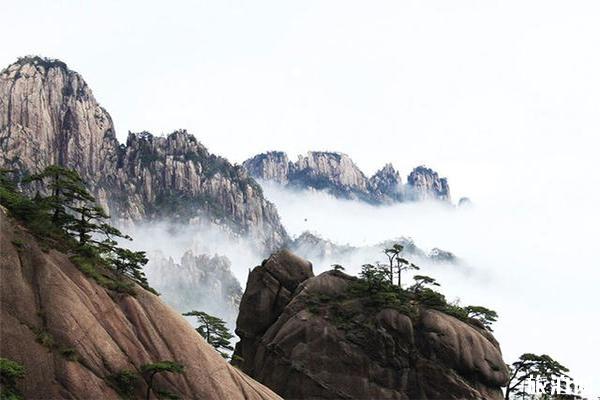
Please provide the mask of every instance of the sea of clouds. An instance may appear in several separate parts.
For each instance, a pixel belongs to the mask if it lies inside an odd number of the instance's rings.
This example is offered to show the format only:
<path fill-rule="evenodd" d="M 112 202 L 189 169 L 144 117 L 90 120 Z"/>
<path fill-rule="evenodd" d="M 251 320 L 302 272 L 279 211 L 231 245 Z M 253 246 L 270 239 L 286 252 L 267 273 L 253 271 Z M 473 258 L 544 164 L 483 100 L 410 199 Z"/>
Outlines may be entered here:
<path fill-rule="evenodd" d="M 435 247 L 453 252 L 461 259 L 461 265 L 422 263 L 419 273 L 435 277 L 441 285 L 440 289 L 450 301 L 459 299 L 462 305 L 482 305 L 497 311 L 500 319 L 493 326 L 495 335 L 501 344 L 505 360 L 510 363 L 524 352 L 547 353 L 570 368 L 572 378 L 590 390 L 599 391 L 597 361 L 600 357 L 596 339 L 599 328 L 597 286 L 600 276 L 597 259 L 598 225 L 594 202 L 590 199 L 574 199 L 563 194 L 549 201 L 546 197 L 520 196 L 514 192 L 461 207 L 435 202 L 404 203 L 386 206 L 375 206 L 356 201 L 342 200 L 320 191 L 292 190 L 279 185 L 262 182 L 266 198 L 276 205 L 284 226 L 293 238 L 308 230 L 339 244 L 346 244 L 364 249 L 341 261 L 349 274 L 357 274 L 364 263 L 386 260 L 383 253 L 373 250 L 376 243 L 402 236 L 409 237 L 422 249 L 428 251 Z M 230 259 L 232 272 L 244 287 L 250 269 L 259 264 L 267 255 L 260 252 L 254 243 L 217 226 L 205 225 L 180 225 L 164 222 L 140 225 L 128 231 L 135 238 L 133 247 L 155 251 L 176 261 L 190 248 L 195 254 L 224 255 Z M 312 259 L 315 273 L 326 271 L 336 259 L 326 257 L 322 259 Z M 169 278 L 153 276 L 150 283 Z"/>

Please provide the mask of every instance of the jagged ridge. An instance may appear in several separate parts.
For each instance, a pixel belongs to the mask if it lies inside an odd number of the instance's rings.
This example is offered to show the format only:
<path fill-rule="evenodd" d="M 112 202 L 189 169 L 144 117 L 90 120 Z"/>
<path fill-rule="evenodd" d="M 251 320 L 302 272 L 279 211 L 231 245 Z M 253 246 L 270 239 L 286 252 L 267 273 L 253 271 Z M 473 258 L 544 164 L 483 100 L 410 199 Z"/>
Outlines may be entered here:
<path fill-rule="evenodd" d="M 389 163 L 368 178 L 346 154 L 334 152 L 309 152 L 304 156 L 300 155 L 295 163 L 290 161 L 286 153 L 279 151 L 273 151 L 257 155 L 245 161 L 243 165 L 253 177 L 296 188 L 309 188 L 327 191 L 338 198 L 356 199 L 375 204 L 380 204 L 431 199 L 446 201 L 450 201 L 450 191 L 446 178 L 440 178 L 436 172 L 428 168 L 421 166 L 414 169 L 408 177 L 407 184 L 403 184 L 399 172 Z"/>

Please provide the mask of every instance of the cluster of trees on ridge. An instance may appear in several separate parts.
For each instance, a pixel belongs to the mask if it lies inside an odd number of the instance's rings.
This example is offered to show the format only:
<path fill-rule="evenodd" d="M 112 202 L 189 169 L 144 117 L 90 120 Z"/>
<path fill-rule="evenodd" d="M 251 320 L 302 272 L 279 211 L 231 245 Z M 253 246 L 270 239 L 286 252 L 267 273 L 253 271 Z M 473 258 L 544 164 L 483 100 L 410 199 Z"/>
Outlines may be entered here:
<path fill-rule="evenodd" d="M 371 300 L 371 304 L 377 308 L 391 307 L 411 315 L 410 303 L 419 303 L 444 312 L 468 323 L 474 323 L 492 332 L 491 324 L 497 321 L 498 315 L 495 311 L 482 306 L 471 305 L 462 307 L 457 302 L 451 303 L 447 302 L 444 295 L 434 290 L 433 287 L 440 287 L 439 283 L 432 277 L 417 274 L 413 276 L 414 283 L 405 289 L 402 285 L 402 274 L 409 271 L 419 271 L 420 267 L 403 257 L 404 247 L 400 244 L 395 244 L 391 247 L 383 250 L 388 260 L 387 264 L 376 263 L 363 265 L 358 280 L 350 286 L 350 292 L 356 296 L 366 296 Z M 505 400 L 517 398 L 525 399 L 532 398 L 532 394 L 522 390 L 524 382 L 530 379 L 536 379 L 544 385 L 542 389 L 546 393 L 541 398 L 546 399 L 559 398 L 552 395 L 551 384 L 556 378 L 567 377 L 570 370 L 546 354 L 538 355 L 531 353 L 524 353 L 518 360 L 507 366 L 509 373 L 509 379 L 505 387 Z M 339 272 L 345 270 L 340 264 L 333 264 L 332 269 Z"/>

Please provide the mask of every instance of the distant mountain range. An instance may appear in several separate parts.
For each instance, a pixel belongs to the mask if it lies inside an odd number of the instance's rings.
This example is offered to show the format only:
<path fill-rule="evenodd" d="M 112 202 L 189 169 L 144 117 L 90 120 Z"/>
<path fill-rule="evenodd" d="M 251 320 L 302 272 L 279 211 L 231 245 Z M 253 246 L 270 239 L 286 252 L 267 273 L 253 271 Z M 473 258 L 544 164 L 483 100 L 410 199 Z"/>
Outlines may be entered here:
<path fill-rule="evenodd" d="M 386 204 L 405 201 L 438 200 L 446 202 L 451 200 L 450 189 L 446 178 L 441 178 L 437 172 L 423 166 L 416 167 L 408 176 L 407 183 L 403 184 L 399 172 L 389 163 L 368 178 L 347 155 L 342 153 L 313 151 L 304 156 L 300 155 L 295 163 L 290 161 L 286 153 L 279 151 L 272 151 L 265 153 L 259 154 L 245 161 L 243 165 L 254 178 L 277 183 L 292 188 L 323 190 L 339 198 L 359 200 L 374 204 Z"/>
<path fill-rule="evenodd" d="M 292 163 L 284 152 L 269 152 L 255 156 L 240 165 L 234 165 L 226 159 L 210 153 L 195 137 L 184 130 L 175 131 L 165 137 L 155 136 L 148 132 L 129 133 L 125 144 L 118 143 L 110 114 L 98 104 L 81 75 L 69 69 L 64 62 L 34 56 L 21 58 L 0 72 L 0 167 L 15 169 L 24 174 L 37 172 L 50 164 L 58 164 L 77 170 L 86 181 L 97 199 L 117 221 L 130 222 L 167 218 L 182 223 L 193 223 L 202 220 L 228 227 L 232 232 L 250 237 L 265 254 L 290 242 L 289 237 L 273 204 L 266 200 L 255 178 L 296 188 L 324 190 L 340 198 L 353 199 L 379 204 L 430 199 L 450 202 L 450 191 L 447 180 L 431 169 L 421 166 L 413 169 L 404 185 L 399 174 L 390 163 L 368 178 L 347 155 L 333 152 L 311 152 Z"/>

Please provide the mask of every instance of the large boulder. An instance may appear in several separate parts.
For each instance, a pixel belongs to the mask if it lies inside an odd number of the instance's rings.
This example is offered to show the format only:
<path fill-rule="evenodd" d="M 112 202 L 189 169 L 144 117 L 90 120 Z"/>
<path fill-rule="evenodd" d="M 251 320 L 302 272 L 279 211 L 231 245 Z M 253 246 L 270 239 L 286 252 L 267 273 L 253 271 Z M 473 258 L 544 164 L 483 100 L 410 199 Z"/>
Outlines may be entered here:
<path fill-rule="evenodd" d="M 333 398 L 356 399 L 502 399 L 500 388 L 507 380 L 507 372 L 498 344 L 489 331 L 438 311 L 419 306 L 415 315 L 388 308 L 374 312 L 358 299 L 347 295 L 349 286 L 356 278 L 332 270 L 314 277 L 308 276 L 293 289 L 275 296 L 276 288 L 283 287 L 273 269 L 281 270 L 278 274 L 285 276 L 293 267 L 281 257 L 277 263 L 271 263 L 267 280 L 265 266 L 254 269 L 250 274 L 246 293 L 242 298 L 237 330 L 240 340 L 235 352 L 241 369 L 285 398 L 296 399 L 329 399 Z M 268 293 L 268 301 L 255 301 L 257 293 Z"/>
<path fill-rule="evenodd" d="M 247 360 L 252 360 L 255 354 L 259 339 L 276 320 L 290 300 L 298 285 L 314 275 L 312 269 L 312 264 L 286 250 L 283 250 L 274 254 L 251 272 L 240 305 L 240 311 L 237 321 L 236 334 L 240 337 L 244 337 L 246 341 L 238 342 L 236 348 L 237 356 Z"/>

